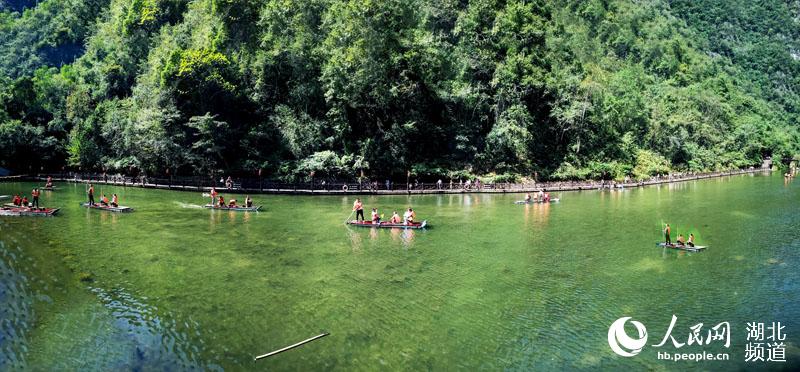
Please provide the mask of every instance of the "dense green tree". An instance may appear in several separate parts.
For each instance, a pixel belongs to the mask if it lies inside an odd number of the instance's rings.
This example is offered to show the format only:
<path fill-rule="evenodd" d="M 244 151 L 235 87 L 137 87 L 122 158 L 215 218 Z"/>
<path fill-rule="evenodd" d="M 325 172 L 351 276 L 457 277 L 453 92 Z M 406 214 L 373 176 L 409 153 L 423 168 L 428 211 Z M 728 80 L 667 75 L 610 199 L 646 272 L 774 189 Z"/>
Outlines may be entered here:
<path fill-rule="evenodd" d="M 19 171 L 67 166 L 90 170 L 132 170 L 155 174 L 210 174 L 220 171 L 299 179 L 318 178 L 405 177 L 439 178 L 489 174 L 488 179 L 519 179 L 517 175 L 567 179 L 645 177 L 676 170 L 702 171 L 758 164 L 764 156 L 787 157 L 800 153 L 798 95 L 800 26 L 793 20 L 798 8 L 779 0 L 742 1 L 510 0 L 46 0 L 0 5 L 0 19 L 0 165 Z"/>

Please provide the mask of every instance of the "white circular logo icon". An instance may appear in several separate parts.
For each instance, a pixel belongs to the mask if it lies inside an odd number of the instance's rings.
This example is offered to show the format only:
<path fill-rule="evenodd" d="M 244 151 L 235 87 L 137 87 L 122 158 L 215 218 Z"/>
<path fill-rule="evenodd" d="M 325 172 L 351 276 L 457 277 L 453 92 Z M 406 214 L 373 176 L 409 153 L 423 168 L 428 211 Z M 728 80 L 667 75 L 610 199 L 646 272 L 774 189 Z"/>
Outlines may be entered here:
<path fill-rule="evenodd" d="M 641 322 L 635 321 L 631 321 L 638 331 L 638 339 L 635 339 L 628 336 L 624 329 L 625 323 L 632 317 L 625 317 L 618 319 L 609 327 L 608 336 L 608 343 L 612 350 L 617 354 L 624 357 L 631 357 L 638 354 L 646 344 L 647 340 L 647 332 L 645 327 Z"/>

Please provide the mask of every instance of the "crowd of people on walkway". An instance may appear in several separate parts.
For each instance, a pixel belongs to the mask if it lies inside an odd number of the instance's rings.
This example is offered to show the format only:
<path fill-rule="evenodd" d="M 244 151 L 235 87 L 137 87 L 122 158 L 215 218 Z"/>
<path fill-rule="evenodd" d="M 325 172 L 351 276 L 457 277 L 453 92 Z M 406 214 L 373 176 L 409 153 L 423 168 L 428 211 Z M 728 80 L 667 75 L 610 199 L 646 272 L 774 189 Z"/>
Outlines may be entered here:
<path fill-rule="evenodd" d="M 293 182 L 247 178 L 236 179 L 230 175 L 209 180 L 207 177 L 191 177 L 169 176 L 161 178 L 149 178 L 143 172 L 134 177 L 119 174 L 109 175 L 105 173 L 93 174 L 66 173 L 61 175 L 61 179 L 79 182 L 85 181 L 102 183 L 127 184 L 157 187 L 204 188 L 211 186 L 231 190 L 247 189 L 272 190 L 317 190 L 350 192 L 355 191 L 397 191 L 401 192 L 420 191 L 467 191 L 471 192 L 500 190 L 511 191 L 517 190 L 521 191 L 544 188 L 555 191 L 604 189 L 618 189 L 660 183 L 693 179 L 754 171 L 752 167 L 748 169 L 704 173 L 688 172 L 677 172 L 661 175 L 656 175 L 646 179 L 634 179 L 629 176 L 619 180 L 567 181 L 555 181 L 539 182 L 535 174 L 530 181 L 518 183 L 510 182 L 495 182 L 474 177 L 437 178 L 432 182 L 409 177 L 407 181 L 399 184 L 387 178 L 383 182 L 373 179 L 360 179 L 355 182 L 345 182 L 322 178 Z"/>

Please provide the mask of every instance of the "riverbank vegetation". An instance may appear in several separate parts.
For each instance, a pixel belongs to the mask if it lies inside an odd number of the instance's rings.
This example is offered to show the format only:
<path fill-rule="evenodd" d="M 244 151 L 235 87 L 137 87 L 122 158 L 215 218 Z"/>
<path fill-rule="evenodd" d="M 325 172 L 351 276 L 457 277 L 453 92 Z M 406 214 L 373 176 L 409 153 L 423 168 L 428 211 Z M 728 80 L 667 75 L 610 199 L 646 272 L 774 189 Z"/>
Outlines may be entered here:
<path fill-rule="evenodd" d="M 762 157 L 784 158 L 799 152 L 798 107 L 800 8 L 779 0 L 738 1 L 508 0 L 57 0 L 31 1 L 0 2 L 0 165 L 23 172 L 33 169 L 134 170 L 154 174 L 206 174 L 224 172 L 292 179 L 309 177 L 354 178 L 359 176 L 404 179 L 410 172 L 420 177 L 455 177 L 481 174 L 548 179 L 644 178 L 669 171 L 703 171 L 760 164 Z"/>

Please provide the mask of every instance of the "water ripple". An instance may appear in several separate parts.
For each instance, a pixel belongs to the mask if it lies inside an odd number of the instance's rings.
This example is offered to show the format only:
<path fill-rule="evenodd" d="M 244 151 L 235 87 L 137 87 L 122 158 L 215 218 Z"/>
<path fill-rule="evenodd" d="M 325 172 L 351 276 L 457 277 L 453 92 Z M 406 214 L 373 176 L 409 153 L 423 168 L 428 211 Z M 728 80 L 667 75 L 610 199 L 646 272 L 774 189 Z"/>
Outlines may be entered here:
<path fill-rule="evenodd" d="M 27 336 L 33 322 L 34 316 L 32 308 L 34 297 L 29 288 L 29 284 L 27 279 L 16 266 L 16 255 L 10 250 L 13 248 L 0 239 L 0 370 L 19 370 L 26 368 Z M 7 239 L 9 232 L 5 227 L 4 223 L 0 220 L 0 235 Z"/>

